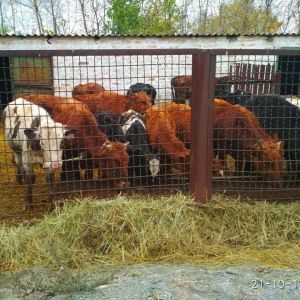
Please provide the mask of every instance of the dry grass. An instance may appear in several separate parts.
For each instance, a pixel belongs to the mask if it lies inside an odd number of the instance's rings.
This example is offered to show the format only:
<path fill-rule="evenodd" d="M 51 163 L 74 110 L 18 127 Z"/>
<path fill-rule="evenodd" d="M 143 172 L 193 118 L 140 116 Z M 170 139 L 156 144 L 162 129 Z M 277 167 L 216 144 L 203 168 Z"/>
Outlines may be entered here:
<path fill-rule="evenodd" d="M 67 202 L 63 208 L 57 207 L 52 214 L 45 216 L 44 220 L 34 226 L 24 225 L 16 227 L 3 226 L 0 232 L 0 267 L 4 270 L 13 270 L 38 265 L 49 267 L 67 266 L 73 268 L 81 268 L 96 264 L 131 264 L 135 263 L 165 261 L 175 259 L 195 260 L 210 264 L 254 263 L 280 267 L 300 268 L 299 250 L 300 228 L 300 202 L 280 203 L 257 202 L 253 203 L 215 195 L 212 202 L 203 208 L 198 208 L 190 197 L 179 194 L 175 196 L 158 198 L 146 197 L 118 197 L 105 202 L 89 198 Z"/>

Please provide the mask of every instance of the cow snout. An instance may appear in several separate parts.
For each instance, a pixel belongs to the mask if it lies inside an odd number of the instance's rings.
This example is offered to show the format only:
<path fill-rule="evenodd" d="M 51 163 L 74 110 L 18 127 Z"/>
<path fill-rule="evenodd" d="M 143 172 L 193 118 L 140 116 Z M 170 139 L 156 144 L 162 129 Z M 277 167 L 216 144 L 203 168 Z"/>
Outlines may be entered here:
<path fill-rule="evenodd" d="M 120 182 L 115 184 L 117 188 L 121 189 L 126 188 L 130 186 L 130 183 L 128 182 Z"/>
<path fill-rule="evenodd" d="M 62 164 L 63 163 L 51 163 L 50 167 L 51 167 L 52 170 L 56 170 L 60 168 L 61 168 Z"/>
<path fill-rule="evenodd" d="M 62 163 L 60 162 L 45 162 L 43 166 L 43 168 L 48 168 L 54 171 L 55 170 L 59 169 L 60 167 L 61 169 Z"/>

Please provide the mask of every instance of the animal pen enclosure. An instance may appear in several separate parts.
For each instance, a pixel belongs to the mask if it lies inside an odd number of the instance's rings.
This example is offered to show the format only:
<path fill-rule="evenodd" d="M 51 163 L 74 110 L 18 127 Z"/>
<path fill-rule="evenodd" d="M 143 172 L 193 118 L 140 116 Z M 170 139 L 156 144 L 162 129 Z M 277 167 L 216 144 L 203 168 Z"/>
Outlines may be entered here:
<path fill-rule="evenodd" d="M 220 50 L 174 49 L 170 50 L 102 50 L 6 51 L 1 53 L 2 84 L 1 105 L 5 113 L 1 121 L 0 141 L 1 187 L 0 217 L 8 219 L 44 214 L 49 207 L 49 194 L 56 200 L 82 195 L 113 196 L 122 191 L 129 194 L 136 193 L 167 194 L 178 190 L 193 194 L 199 203 L 208 203 L 212 192 L 225 192 L 231 195 L 242 194 L 255 199 L 295 199 L 299 197 L 300 139 L 300 117 L 298 105 L 300 62 L 299 51 L 283 50 Z M 61 156 L 62 168 L 54 168 L 54 187 L 49 186 L 50 174 L 47 184 L 41 162 L 35 155 L 45 160 L 45 150 L 42 137 L 35 132 L 41 129 L 41 125 L 23 109 L 25 105 L 43 107 L 53 120 L 62 124 L 69 130 L 74 130 L 71 140 L 61 139 L 58 146 L 51 146 L 50 153 L 58 152 Z M 24 160 L 20 167 L 19 184 L 16 184 L 16 169 L 21 153 L 30 149 L 32 162 L 39 162 L 34 168 L 36 175 L 31 191 L 27 189 L 34 177 L 25 178 L 26 184 L 20 180 L 26 166 Z M 190 76 L 191 86 L 181 86 L 190 90 L 191 98 L 187 97 L 179 105 L 172 95 L 171 79 L 180 76 Z M 156 91 L 156 99 L 151 99 L 143 93 L 140 99 L 136 94 L 126 95 L 131 86 L 137 83 L 149 83 Z M 115 146 L 104 141 L 101 132 L 105 132 L 110 142 L 129 143 L 125 152 L 117 152 Z M 20 127 L 20 111 L 32 119 L 31 126 Z M 20 96 L 24 100 L 16 106 L 6 105 Z M 130 109 L 134 109 L 141 115 L 121 115 Z M 34 136 L 24 136 L 24 129 L 34 130 Z M 26 197 L 31 209 L 23 210 Z M 93 83 L 92 89 L 87 90 L 85 83 Z M 24 137 L 18 141 L 17 132 L 21 132 Z M 100 86 L 104 87 L 104 91 L 95 90 Z M 27 194 L 33 195 L 32 204 Z M 263 92 L 274 96 L 262 96 Z M 36 140 L 33 147 L 30 140 Z M 73 91 L 76 86 L 80 93 Z M 116 135 L 115 128 L 121 130 Z M 214 96 L 222 100 L 214 100 Z M 9 138 L 11 146 L 6 142 Z"/>

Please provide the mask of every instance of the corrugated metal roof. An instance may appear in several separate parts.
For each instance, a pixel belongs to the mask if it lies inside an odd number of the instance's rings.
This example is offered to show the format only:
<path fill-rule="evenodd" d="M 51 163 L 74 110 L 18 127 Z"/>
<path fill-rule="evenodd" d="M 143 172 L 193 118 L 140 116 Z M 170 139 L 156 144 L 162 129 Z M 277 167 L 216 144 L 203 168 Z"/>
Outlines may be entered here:
<path fill-rule="evenodd" d="M 10 34 L 0 35 L 0 37 L 23 37 L 21 38 L 30 37 L 44 37 L 50 39 L 50 38 L 61 37 L 88 37 L 93 38 L 116 37 L 143 37 L 141 38 L 150 37 L 227 37 L 248 36 L 269 36 L 273 37 L 280 36 L 300 36 L 300 33 L 280 33 L 272 34 L 266 33 L 254 34 L 246 33 L 248 34 L 234 33 L 229 33 L 227 34 L 189 34 L 155 35 L 111 35 L 94 35 L 78 34 L 56 35 L 50 35 L 28 34 L 24 35 L 14 34 Z"/>

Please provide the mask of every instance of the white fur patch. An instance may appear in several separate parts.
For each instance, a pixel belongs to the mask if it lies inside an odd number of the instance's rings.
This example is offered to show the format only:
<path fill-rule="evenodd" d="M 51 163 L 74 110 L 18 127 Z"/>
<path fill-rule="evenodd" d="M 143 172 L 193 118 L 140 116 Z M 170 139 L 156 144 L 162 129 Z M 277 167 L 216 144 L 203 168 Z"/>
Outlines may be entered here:
<path fill-rule="evenodd" d="M 155 158 L 149 161 L 150 167 L 150 171 L 153 178 L 158 175 L 160 169 L 159 167 L 160 161 L 157 159 Z"/>
<path fill-rule="evenodd" d="M 136 115 L 132 115 L 126 122 L 122 127 L 122 130 L 125 135 L 129 129 L 136 120 L 140 122 L 139 123 L 144 127 L 145 130 L 146 128 L 144 122 L 141 121 Z"/>

